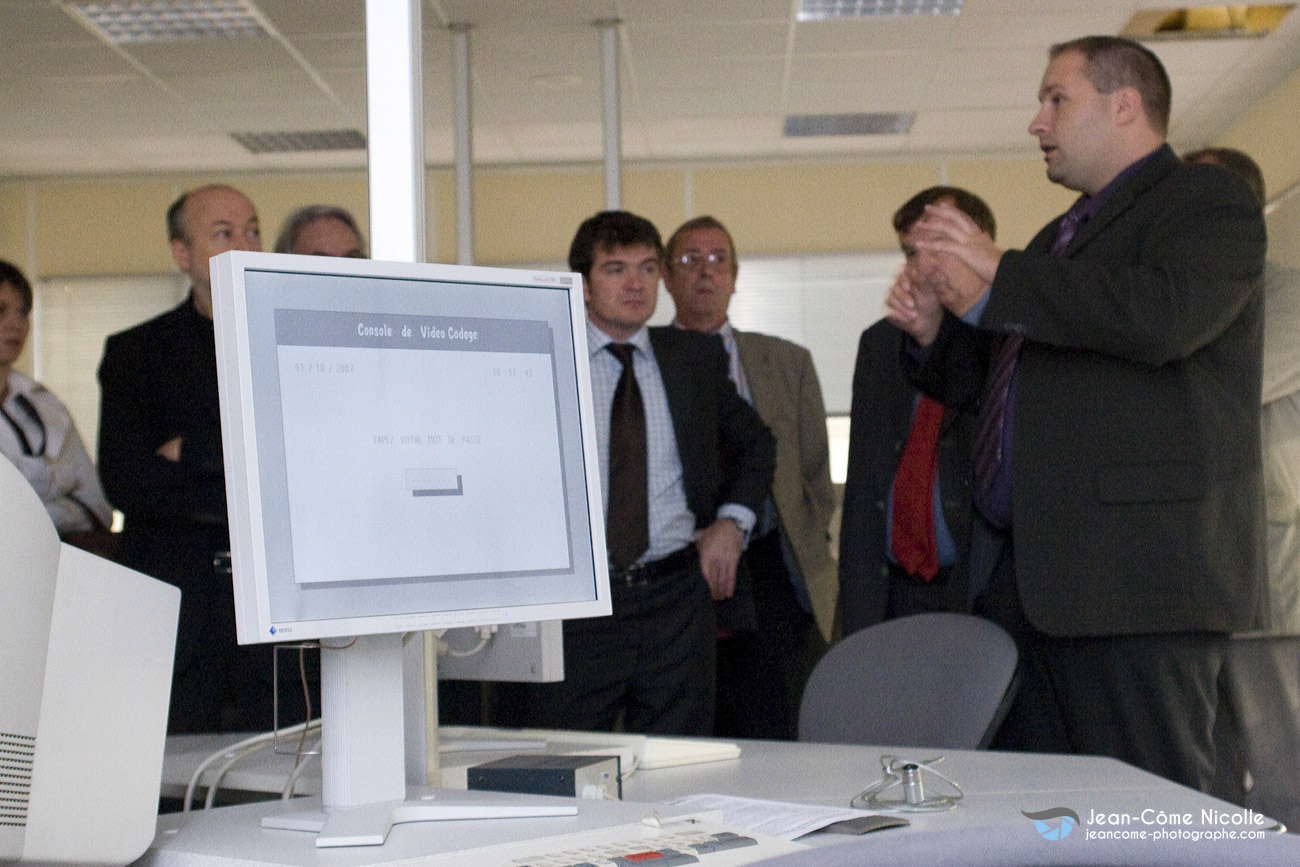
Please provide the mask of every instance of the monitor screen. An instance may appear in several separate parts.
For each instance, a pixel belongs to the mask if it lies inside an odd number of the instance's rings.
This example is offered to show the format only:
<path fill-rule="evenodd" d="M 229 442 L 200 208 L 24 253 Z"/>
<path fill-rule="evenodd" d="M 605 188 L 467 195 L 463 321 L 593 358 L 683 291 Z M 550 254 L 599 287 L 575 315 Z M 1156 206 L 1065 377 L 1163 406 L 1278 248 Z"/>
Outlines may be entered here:
<path fill-rule="evenodd" d="M 239 640 L 245 643 L 398 632 L 458 625 L 594 616 L 609 613 L 602 511 L 587 366 L 580 276 L 572 274 L 233 252 L 213 260 L 214 309 Z"/>

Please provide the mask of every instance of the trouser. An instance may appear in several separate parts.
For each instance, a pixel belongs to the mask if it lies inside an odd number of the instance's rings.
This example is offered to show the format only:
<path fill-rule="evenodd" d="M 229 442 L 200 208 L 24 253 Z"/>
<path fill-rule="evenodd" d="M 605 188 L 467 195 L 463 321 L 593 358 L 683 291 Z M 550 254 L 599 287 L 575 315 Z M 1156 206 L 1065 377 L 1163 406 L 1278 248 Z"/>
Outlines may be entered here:
<path fill-rule="evenodd" d="M 624 731 L 656 734 L 709 735 L 713 728 L 716 625 L 710 595 L 700 569 L 698 554 L 692 545 L 660 561 L 672 567 L 636 571 L 632 575 L 611 574 L 612 616 L 571 620 L 564 622 L 564 682 L 531 686 L 529 723 L 543 727 L 599 731 L 613 731 L 621 720 Z"/>
<path fill-rule="evenodd" d="M 811 615 L 801 607 L 781 550 L 780 531 L 774 530 L 751 544 L 743 557 L 752 581 L 758 631 L 737 632 L 718 640 L 717 699 L 714 732 L 717 736 L 781 740 L 794 740 L 797 736 L 798 713 L 803 690 L 813 666 L 827 648 Z"/>
<path fill-rule="evenodd" d="M 1067 752 L 1111 756 L 1203 792 L 1210 790 L 1215 762 L 1213 730 L 1217 700 L 1217 680 L 1226 655 L 1228 639 L 1222 634 L 1204 632 L 1088 637 L 1054 637 L 1039 631 L 1026 619 L 1017 588 L 1012 534 L 995 531 L 976 517 L 972 543 L 972 583 L 983 589 L 975 600 L 975 611 L 1004 627 L 1016 641 L 1020 654 L 1020 692 L 994 741 L 993 748 L 1038 752 Z M 981 577 L 974 569 L 991 570 Z"/>
<path fill-rule="evenodd" d="M 1219 678 L 1219 711 L 1215 727 L 1218 768 L 1212 794 L 1253 809 L 1278 820 L 1294 831 L 1300 830 L 1300 636 L 1232 638 L 1228 646 L 1227 662 Z"/>

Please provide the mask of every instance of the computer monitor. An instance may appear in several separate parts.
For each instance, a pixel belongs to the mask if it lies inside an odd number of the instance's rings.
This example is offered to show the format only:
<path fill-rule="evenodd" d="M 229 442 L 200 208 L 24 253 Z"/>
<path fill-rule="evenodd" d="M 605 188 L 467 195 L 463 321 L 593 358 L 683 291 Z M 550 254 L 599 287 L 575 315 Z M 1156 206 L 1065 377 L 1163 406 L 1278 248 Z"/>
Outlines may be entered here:
<path fill-rule="evenodd" d="M 22 473 L 0 456 L 0 546 L 5 564 L 0 569 L 0 863 L 124 865 L 140 857 L 154 838 L 180 598 L 178 589 L 61 542 L 43 503 Z"/>
<path fill-rule="evenodd" d="M 381 806 L 404 800 L 401 635 L 441 627 L 600 616 L 611 612 L 580 277 L 572 274 L 237 252 L 210 260 L 238 637 L 241 643 L 313 639 L 322 640 L 323 796 L 329 824 L 317 845 L 375 842 L 375 834 L 337 830 L 361 815 L 412 815 Z"/>

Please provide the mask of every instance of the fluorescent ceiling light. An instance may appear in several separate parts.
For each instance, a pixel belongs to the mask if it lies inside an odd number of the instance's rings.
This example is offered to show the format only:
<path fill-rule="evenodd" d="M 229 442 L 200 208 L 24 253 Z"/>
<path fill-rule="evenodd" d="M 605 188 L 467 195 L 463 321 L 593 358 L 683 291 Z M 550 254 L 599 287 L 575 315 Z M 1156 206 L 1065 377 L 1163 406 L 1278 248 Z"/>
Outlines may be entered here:
<path fill-rule="evenodd" d="M 849 136 L 907 134 L 916 116 L 913 112 L 901 113 L 865 113 L 792 115 L 786 117 L 784 136 L 791 137 Z"/>
<path fill-rule="evenodd" d="M 268 36 L 253 9 L 243 0 L 123 0 L 123 2 L 74 2 L 68 7 L 86 23 L 112 43 L 125 43 L 254 37 Z"/>
<path fill-rule="evenodd" d="M 273 132 L 252 132 L 232 133 L 230 137 L 254 154 L 267 153 L 361 150 L 366 149 L 366 138 L 361 132 L 354 130 L 324 130 L 319 131 Z"/>
<path fill-rule="evenodd" d="M 798 22 L 817 21 L 845 18 L 878 17 L 917 15 L 959 15 L 963 0 L 801 0 L 797 16 Z"/>

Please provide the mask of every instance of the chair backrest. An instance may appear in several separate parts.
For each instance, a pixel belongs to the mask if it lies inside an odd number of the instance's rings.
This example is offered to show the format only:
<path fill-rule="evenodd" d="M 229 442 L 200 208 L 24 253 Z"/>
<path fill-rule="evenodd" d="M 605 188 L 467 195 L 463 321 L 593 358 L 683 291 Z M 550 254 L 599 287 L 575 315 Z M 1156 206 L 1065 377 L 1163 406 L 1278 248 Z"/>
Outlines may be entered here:
<path fill-rule="evenodd" d="M 973 749 L 987 747 L 1013 696 L 1018 655 L 1013 639 L 997 625 L 972 615 L 953 613 L 926 613 L 890 620 L 853 633 L 832 648 L 815 667 L 805 689 L 801 705 L 798 731 L 800 741 Z"/>

